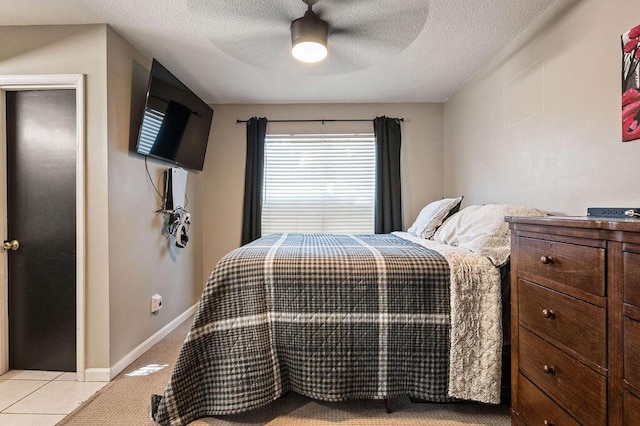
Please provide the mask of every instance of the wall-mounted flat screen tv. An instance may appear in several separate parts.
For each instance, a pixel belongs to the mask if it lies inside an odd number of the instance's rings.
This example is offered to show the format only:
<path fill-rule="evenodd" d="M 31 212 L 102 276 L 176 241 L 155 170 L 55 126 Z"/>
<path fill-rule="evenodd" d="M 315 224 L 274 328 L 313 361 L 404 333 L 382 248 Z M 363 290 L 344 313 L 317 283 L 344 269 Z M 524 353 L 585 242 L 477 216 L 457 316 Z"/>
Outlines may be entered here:
<path fill-rule="evenodd" d="M 144 111 L 135 151 L 140 154 L 164 160 L 188 169 L 203 170 L 204 161 L 213 114 L 213 110 L 154 58 L 152 65 L 148 86 Z"/>

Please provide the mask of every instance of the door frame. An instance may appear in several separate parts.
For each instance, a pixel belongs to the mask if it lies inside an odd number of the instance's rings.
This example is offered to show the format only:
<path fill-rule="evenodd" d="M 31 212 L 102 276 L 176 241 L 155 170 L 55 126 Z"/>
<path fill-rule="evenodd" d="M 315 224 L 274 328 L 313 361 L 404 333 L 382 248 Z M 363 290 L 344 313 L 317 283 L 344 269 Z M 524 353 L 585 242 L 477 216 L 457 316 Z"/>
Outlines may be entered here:
<path fill-rule="evenodd" d="M 85 76 L 81 74 L 44 74 L 42 75 L 0 75 L 0 192 L 5 195 L 0 197 L 0 237 L 4 240 L 8 238 L 7 229 L 6 134 L 6 91 L 37 90 L 74 89 L 76 94 L 76 377 L 77 381 L 85 381 L 85 336 L 86 252 L 86 202 L 85 198 L 86 178 L 85 171 L 86 167 L 85 104 Z M 0 375 L 8 371 L 9 363 L 8 302 L 8 280 L 7 271 L 8 263 L 7 256 L 0 255 L 0 316 L 4 325 L 0 327 Z"/>

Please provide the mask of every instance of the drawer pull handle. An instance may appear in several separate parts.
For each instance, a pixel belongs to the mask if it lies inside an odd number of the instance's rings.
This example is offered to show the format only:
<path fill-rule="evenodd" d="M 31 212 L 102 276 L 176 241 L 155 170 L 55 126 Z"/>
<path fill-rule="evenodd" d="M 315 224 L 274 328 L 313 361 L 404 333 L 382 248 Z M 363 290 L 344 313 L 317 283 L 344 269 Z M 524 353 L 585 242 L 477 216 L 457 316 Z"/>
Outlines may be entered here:
<path fill-rule="evenodd" d="M 550 256 L 542 256 L 540 259 L 541 263 L 544 264 L 553 264 L 554 262 L 554 258 Z"/>
<path fill-rule="evenodd" d="M 549 374 L 555 374 L 556 370 L 554 366 L 553 365 L 549 365 L 545 364 L 543 367 L 544 373 Z"/>
<path fill-rule="evenodd" d="M 554 422 L 550 420 L 545 419 L 543 422 L 544 426 L 555 426 Z"/>
<path fill-rule="evenodd" d="M 547 309 L 543 309 L 542 312 L 543 317 L 548 319 L 552 319 L 555 317 L 555 313 L 553 310 Z"/>

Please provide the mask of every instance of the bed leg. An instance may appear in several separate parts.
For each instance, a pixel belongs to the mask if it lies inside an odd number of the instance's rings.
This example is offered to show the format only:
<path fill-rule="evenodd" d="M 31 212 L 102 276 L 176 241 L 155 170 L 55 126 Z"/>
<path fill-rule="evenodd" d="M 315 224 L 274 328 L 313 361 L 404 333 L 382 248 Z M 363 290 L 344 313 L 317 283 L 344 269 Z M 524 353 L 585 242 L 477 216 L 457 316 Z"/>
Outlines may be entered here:
<path fill-rule="evenodd" d="M 391 414 L 393 412 L 393 408 L 392 399 L 386 398 L 384 398 L 384 402 L 386 411 L 387 414 Z"/>

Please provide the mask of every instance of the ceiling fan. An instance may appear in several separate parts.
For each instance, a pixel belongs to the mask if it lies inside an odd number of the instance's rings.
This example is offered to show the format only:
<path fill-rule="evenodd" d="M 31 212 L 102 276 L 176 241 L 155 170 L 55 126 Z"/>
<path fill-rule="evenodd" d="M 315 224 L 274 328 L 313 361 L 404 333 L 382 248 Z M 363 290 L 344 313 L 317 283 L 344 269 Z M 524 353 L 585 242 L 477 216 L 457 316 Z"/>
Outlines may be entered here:
<path fill-rule="evenodd" d="M 317 16 L 313 10 L 313 6 L 319 0 L 301 0 L 309 6 L 303 17 L 297 19 L 292 22 L 290 27 L 291 33 L 292 51 L 292 55 L 301 62 L 312 63 L 318 62 L 324 59 L 327 55 L 327 42 L 329 30 L 329 24 Z"/>
<path fill-rule="evenodd" d="M 388 60 L 404 51 L 422 31 L 429 13 L 429 0 L 394 0 L 391 7 L 389 0 L 265 0 L 257 2 L 253 0 L 218 1 L 204 0 L 187 0 L 187 4 L 194 17 L 194 24 L 199 25 L 213 45 L 238 60 L 254 66 L 294 76 L 307 75 L 330 75 L 356 71 Z M 321 56 L 326 49 L 326 58 L 314 64 L 303 64 L 294 59 L 292 50 L 305 42 L 313 42 L 317 44 L 303 46 L 318 50 Z"/>

